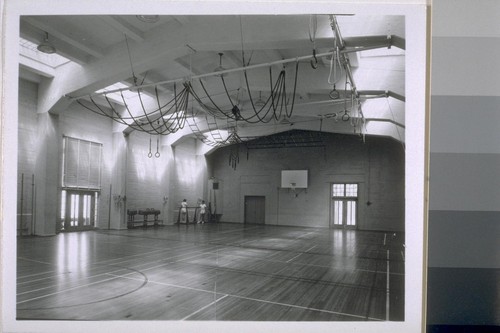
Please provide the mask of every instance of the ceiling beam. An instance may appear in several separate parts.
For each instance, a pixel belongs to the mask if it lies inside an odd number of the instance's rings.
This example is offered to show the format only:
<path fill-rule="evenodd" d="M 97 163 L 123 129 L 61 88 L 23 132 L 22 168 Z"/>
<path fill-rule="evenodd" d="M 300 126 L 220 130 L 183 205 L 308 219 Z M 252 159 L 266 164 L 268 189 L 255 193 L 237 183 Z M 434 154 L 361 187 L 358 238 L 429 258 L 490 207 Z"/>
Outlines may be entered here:
<path fill-rule="evenodd" d="M 32 58 L 22 54 L 20 54 L 19 57 L 19 62 L 20 66 L 24 66 L 26 69 L 38 75 L 40 75 L 47 78 L 52 78 L 55 76 L 55 72 L 54 68 Z"/>
<path fill-rule="evenodd" d="M 131 44 L 130 53 L 134 63 L 134 70 L 139 73 L 155 68 L 168 67 L 178 59 L 189 54 L 193 49 L 213 52 L 217 50 L 237 50 L 241 48 L 241 37 L 238 22 L 233 19 L 213 21 L 208 16 L 190 17 L 190 24 L 180 27 L 178 22 L 167 23 L 165 29 L 151 31 L 143 42 Z M 106 56 L 70 73 L 59 80 L 58 85 L 65 91 L 64 95 L 81 96 L 95 91 L 118 81 L 122 81 L 130 77 L 130 62 L 129 55 L 122 45 L 116 45 L 107 51 Z M 280 22 L 273 21 L 275 28 L 271 27 L 263 34 L 245 35 L 245 48 L 251 50 L 253 46 L 260 49 L 273 48 L 295 48 L 304 44 L 309 49 L 311 45 L 301 25 L 289 24 L 286 29 L 278 29 Z M 325 45 L 331 45 L 331 38 L 324 38 Z M 46 99 L 52 101 L 56 98 L 62 98 L 63 94 Z M 300 36 L 299 39 L 293 39 L 289 36 Z M 45 109 L 50 109 L 50 105 L 46 105 Z M 186 43 L 190 44 L 190 48 L 186 47 Z M 185 36 L 189 36 L 187 42 Z M 55 93 L 60 91 L 54 89 Z"/>
<path fill-rule="evenodd" d="M 118 31 L 122 32 L 128 36 L 132 39 L 138 42 L 142 42 L 145 39 L 143 34 L 140 30 L 136 28 L 120 17 L 115 15 L 111 15 L 109 16 L 103 16 L 103 20 Z"/>

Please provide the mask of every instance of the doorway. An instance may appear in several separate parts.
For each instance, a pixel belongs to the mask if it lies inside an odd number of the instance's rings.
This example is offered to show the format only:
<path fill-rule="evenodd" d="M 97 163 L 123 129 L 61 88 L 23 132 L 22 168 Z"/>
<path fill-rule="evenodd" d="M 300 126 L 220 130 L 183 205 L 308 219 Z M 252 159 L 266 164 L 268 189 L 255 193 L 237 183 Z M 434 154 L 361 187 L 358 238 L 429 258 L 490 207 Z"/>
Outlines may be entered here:
<path fill-rule="evenodd" d="M 265 224 L 265 196 L 245 196 L 245 201 L 244 224 Z"/>
<path fill-rule="evenodd" d="M 357 225 L 357 212 L 358 190 L 358 184 L 341 183 L 343 184 L 332 184 L 331 201 L 332 202 L 330 224 L 330 228 L 344 228 L 355 229 Z"/>
<path fill-rule="evenodd" d="M 63 190 L 61 197 L 61 231 L 76 231 L 93 229 L 95 227 L 95 223 L 97 210 L 97 204 L 98 192 L 81 190 Z"/>

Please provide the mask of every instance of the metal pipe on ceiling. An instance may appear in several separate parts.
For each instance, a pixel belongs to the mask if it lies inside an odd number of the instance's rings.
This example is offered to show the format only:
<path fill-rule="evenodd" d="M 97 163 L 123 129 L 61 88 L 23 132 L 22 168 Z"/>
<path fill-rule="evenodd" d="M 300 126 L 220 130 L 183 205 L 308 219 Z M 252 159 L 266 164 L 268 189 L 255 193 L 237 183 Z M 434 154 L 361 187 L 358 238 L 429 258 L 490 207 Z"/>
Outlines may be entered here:
<path fill-rule="evenodd" d="M 284 59 L 276 61 L 229 69 L 186 77 L 162 81 L 123 88 L 119 88 L 102 92 L 89 94 L 78 96 L 65 95 L 71 100 L 75 100 L 83 97 L 94 96 L 99 96 L 124 91 L 133 91 L 139 89 L 150 87 L 158 85 L 171 84 L 184 81 L 231 73 L 271 66 L 285 64 L 300 61 L 304 61 L 309 60 L 315 57 L 320 58 L 334 55 L 334 51 L 327 52 L 321 53 L 314 55 L 309 55 L 292 58 Z M 339 51 L 342 54 L 346 54 L 381 48 L 385 48 L 389 46 L 388 41 L 382 44 L 365 47 L 361 47 L 345 48 Z M 349 66 L 349 79 L 353 82 L 350 66 Z"/>

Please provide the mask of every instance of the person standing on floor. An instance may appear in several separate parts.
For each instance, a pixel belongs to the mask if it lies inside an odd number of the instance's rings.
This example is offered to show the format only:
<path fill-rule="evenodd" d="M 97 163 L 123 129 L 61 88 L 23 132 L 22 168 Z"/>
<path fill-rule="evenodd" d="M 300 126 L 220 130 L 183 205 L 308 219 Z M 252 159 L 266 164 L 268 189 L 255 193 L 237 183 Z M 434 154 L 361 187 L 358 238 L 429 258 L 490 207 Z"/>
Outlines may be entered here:
<path fill-rule="evenodd" d="M 206 205 L 204 200 L 201 201 L 199 208 L 200 208 L 199 219 L 198 223 L 205 223 L 206 207 L 208 206 Z"/>
<path fill-rule="evenodd" d="M 187 223 L 187 208 L 188 206 L 187 201 L 188 200 L 184 199 L 183 200 L 181 203 L 181 223 Z"/>

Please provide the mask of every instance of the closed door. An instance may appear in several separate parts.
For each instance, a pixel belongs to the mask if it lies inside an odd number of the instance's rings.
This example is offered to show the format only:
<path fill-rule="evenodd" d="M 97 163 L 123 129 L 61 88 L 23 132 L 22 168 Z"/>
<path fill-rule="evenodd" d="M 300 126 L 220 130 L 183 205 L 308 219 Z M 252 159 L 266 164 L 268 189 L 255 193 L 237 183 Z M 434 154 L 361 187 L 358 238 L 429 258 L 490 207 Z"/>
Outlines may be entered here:
<path fill-rule="evenodd" d="M 352 200 L 333 200 L 333 210 L 332 208 L 333 216 L 332 220 L 333 224 L 333 227 L 354 228 L 356 227 L 356 201 Z"/>
<path fill-rule="evenodd" d="M 265 196 L 245 196 L 245 216 L 244 223 L 253 224 L 265 224 Z"/>
<path fill-rule="evenodd" d="M 66 190 L 68 191 L 63 191 L 61 209 L 62 207 L 62 230 L 71 231 L 84 230 L 94 228 L 95 224 L 96 202 L 96 192 L 88 191 L 76 191 Z"/>
<path fill-rule="evenodd" d="M 358 184 L 333 184 L 332 189 L 332 201 L 331 214 L 332 212 L 330 226 L 336 228 L 356 228 L 357 222 L 357 210 L 358 188 Z"/>

